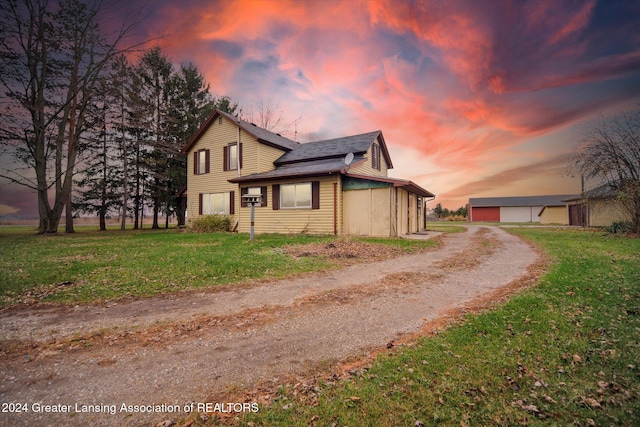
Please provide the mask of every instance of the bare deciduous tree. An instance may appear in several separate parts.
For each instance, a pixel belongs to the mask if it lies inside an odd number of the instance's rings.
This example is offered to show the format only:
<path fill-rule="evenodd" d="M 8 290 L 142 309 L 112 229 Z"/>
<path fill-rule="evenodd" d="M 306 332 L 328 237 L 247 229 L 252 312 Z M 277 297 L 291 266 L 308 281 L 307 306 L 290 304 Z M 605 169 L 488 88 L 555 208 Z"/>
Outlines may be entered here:
<path fill-rule="evenodd" d="M 278 105 L 273 103 L 271 99 L 260 99 L 257 103 L 255 107 L 250 107 L 246 120 L 262 128 L 278 134 L 283 134 L 289 136 L 292 140 L 297 140 L 297 126 L 300 120 L 300 117 L 290 121 L 286 119 L 282 110 Z"/>
<path fill-rule="evenodd" d="M 608 185 L 613 191 L 617 199 L 628 215 L 635 233 L 640 233 L 640 110 L 623 113 L 601 119 L 591 124 L 588 129 L 583 140 L 576 149 L 570 166 L 572 170 L 597 185 Z"/>
<path fill-rule="evenodd" d="M 102 5 L 100 0 L 84 3 L 77 0 L 63 0 L 51 3 L 46 0 L 6 0 L 0 10 L 0 79 L 5 107 L 0 114 L 0 142 L 11 147 L 17 159 L 31 169 L 33 175 L 22 173 L 19 168 L 0 174 L 3 178 L 38 191 L 39 233 L 56 233 L 63 210 L 70 205 L 74 172 L 83 134 L 87 128 L 87 113 L 95 101 L 100 79 L 104 78 L 104 70 L 111 59 L 123 51 L 120 47 L 123 38 L 133 30 L 135 22 L 127 23 L 109 37 L 101 31 L 99 18 Z M 49 199 L 49 190 L 54 190 L 53 205 Z M 72 231 L 72 223 L 67 222 L 67 231 Z M 71 211 L 67 210 L 67 220 L 71 220 Z"/>

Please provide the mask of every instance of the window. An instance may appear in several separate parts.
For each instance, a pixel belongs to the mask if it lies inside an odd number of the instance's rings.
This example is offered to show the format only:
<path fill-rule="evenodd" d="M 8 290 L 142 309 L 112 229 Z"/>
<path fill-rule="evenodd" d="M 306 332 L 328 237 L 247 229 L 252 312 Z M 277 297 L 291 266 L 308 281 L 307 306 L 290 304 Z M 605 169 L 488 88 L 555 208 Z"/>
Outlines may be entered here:
<path fill-rule="evenodd" d="M 303 183 L 301 184 L 295 184 L 281 185 L 280 190 L 280 206 L 282 209 L 291 208 L 311 208 L 311 183 Z"/>
<path fill-rule="evenodd" d="M 203 215 L 226 214 L 234 214 L 234 192 L 225 192 L 223 193 L 218 193 L 200 194 L 200 205 L 199 214 Z"/>
<path fill-rule="evenodd" d="M 283 209 L 320 209 L 320 181 L 312 181 L 314 182 L 290 184 L 274 184 L 272 187 L 272 201 L 274 210 Z"/>
<path fill-rule="evenodd" d="M 236 156 L 238 155 L 237 150 L 237 144 L 232 144 L 234 145 L 229 145 L 229 161 L 228 170 L 236 170 L 237 168 L 238 157 Z"/>
<path fill-rule="evenodd" d="M 380 163 L 380 149 L 379 145 L 374 143 L 372 146 L 372 168 L 378 170 L 382 169 L 381 168 Z"/>
<path fill-rule="evenodd" d="M 209 151 L 211 151 L 207 149 L 205 150 L 199 150 L 194 153 L 194 174 L 198 175 L 199 174 L 205 174 L 210 172 L 210 158 Z"/>
<path fill-rule="evenodd" d="M 238 166 L 242 169 L 242 144 L 240 144 L 238 149 L 238 143 L 231 143 L 224 147 L 223 148 L 223 170 L 226 171 L 237 170 Z"/>

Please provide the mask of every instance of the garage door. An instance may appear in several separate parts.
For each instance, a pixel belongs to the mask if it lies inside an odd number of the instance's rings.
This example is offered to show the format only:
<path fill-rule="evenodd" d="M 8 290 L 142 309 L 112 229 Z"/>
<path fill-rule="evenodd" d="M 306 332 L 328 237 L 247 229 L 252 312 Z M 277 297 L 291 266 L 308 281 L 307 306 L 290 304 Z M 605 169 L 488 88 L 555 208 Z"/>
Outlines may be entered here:
<path fill-rule="evenodd" d="M 472 213 L 471 218 L 474 222 L 478 221 L 495 222 L 500 222 L 500 207 L 472 207 Z"/>

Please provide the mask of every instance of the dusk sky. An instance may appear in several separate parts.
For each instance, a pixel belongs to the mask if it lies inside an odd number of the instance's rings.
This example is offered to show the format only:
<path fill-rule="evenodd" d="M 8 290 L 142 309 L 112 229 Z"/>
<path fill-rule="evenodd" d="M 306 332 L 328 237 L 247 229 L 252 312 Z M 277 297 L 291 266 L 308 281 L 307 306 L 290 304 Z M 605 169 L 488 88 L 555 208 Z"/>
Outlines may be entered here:
<path fill-rule="evenodd" d="M 241 0 L 206 1 L 150 0 L 143 13 L 149 15 L 138 31 L 140 39 L 162 37 L 154 41 L 175 63 L 193 62 L 204 73 L 215 96 L 228 95 L 247 111 L 261 100 L 271 100 L 290 121 L 299 118 L 296 140 L 303 142 L 382 130 L 394 164 L 390 176 L 410 179 L 438 196 L 429 206 L 439 203 L 454 209 L 464 205 L 472 197 L 561 194 L 580 192 L 579 179 L 567 176 L 567 158 L 590 120 L 640 107 L 640 1 L 588 1 L 548 0 L 520 1 L 292 1 Z M 0 190 L 0 203 L 15 206 L 14 190 L 3 184 Z M 132 0 L 115 3 L 125 16 L 146 2 Z M 19 209 L 35 211 L 35 195 Z"/>

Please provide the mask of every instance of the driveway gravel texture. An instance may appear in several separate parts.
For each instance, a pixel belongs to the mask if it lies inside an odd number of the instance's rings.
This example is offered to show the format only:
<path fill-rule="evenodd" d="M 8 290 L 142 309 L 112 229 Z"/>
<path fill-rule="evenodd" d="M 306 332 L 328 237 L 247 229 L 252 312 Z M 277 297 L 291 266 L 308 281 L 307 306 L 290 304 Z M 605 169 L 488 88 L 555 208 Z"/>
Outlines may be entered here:
<path fill-rule="evenodd" d="M 265 382 L 279 385 L 283 378 L 300 375 L 344 361 L 363 358 L 408 336 L 419 334 L 427 323 L 436 321 L 450 311 L 479 300 L 521 279 L 540 259 L 535 248 L 498 227 L 469 225 L 466 232 L 442 235 L 440 248 L 372 263 L 360 263 L 337 270 L 283 280 L 130 301 L 71 307 L 13 307 L 0 312 L 0 338 L 3 342 L 0 375 L 0 426 L 42 426 L 77 425 L 116 426 L 167 425 L 188 415 L 191 408 L 196 412 L 259 410 L 262 401 L 243 406 L 237 401 L 214 400 Z"/>

